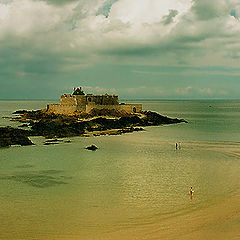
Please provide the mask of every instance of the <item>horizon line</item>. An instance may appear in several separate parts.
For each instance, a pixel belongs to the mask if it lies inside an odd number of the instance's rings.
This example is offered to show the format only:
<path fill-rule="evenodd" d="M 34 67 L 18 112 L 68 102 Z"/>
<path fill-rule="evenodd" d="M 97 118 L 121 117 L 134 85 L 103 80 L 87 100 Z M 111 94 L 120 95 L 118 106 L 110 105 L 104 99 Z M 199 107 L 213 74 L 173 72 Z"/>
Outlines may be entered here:
<path fill-rule="evenodd" d="M 240 100 L 240 98 L 122 98 L 118 100 L 121 101 L 184 101 L 192 101 L 197 100 L 195 101 L 202 100 Z M 43 98 L 36 98 L 38 99 L 31 98 L 27 99 L 19 98 L 10 98 L 8 99 L 0 99 L 0 101 L 58 101 L 61 99 Z"/>

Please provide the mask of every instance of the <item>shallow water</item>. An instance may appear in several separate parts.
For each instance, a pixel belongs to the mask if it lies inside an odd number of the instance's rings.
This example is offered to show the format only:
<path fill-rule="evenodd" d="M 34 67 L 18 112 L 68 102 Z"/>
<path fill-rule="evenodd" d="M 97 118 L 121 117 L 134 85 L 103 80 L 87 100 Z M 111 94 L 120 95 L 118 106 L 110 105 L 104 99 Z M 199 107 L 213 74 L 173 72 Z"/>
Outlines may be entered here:
<path fill-rule="evenodd" d="M 144 101 L 144 108 L 157 111 L 168 116 L 183 118 L 190 122 L 183 124 L 153 127 L 147 127 L 146 131 L 116 136 L 107 136 L 84 138 L 78 137 L 70 138 L 71 143 L 61 143 L 57 145 L 43 146 L 44 139 L 40 137 L 32 137 L 37 146 L 15 147 L 0 149 L 0 223 L 0 239 L 84 239 L 208 239 L 238 239 L 240 223 L 239 214 L 240 151 L 239 132 L 240 101 L 158 101 L 152 102 Z M 0 101 L 0 114 L 5 116 L 18 109 L 38 109 L 44 107 L 46 101 L 23 102 L 19 103 L 15 102 Z M 100 149 L 94 152 L 83 149 L 90 144 L 96 144 Z M 189 195 L 190 185 L 194 188 L 195 192 L 192 200 Z M 9 125 L 9 119 L 1 119 L 0 125 Z M 180 142 L 181 149 L 175 150 L 175 142 Z"/>

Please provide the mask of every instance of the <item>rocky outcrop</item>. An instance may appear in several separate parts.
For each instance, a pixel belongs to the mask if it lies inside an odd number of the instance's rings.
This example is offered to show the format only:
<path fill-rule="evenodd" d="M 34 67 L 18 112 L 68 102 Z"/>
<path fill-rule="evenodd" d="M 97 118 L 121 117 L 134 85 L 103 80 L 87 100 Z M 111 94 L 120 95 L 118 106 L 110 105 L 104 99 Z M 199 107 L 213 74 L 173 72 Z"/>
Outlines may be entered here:
<path fill-rule="evenodd" d="M 36 136 L 44 136 L 48 138 L 52 138 L 56 137 L 60 138 L 65 137 L 78 136 L 83 134 L 84 132 L 84 125 L 81 123 L 73 121 L 69 121 L 61 119 L 55 119 L 51 120 L 45 119 L 39 120 L 41 121 L 31 123 L 32 134 Z"/>
<path fill-rule="evenodd" d="M 28 136 L 32 135 L 31 134 L 31 132 L 26 130 L 12 128 L 10 127 L 0 127 L 0 147 L 6 147 L 12 145 L 19 145 L 24 146 L 29 145 L 33 145 L 33 143 L 29 140 Z"/>
<path fill-rule="evenodd" d="M 183 122 L 183 120 L 175 119 L 171 119 L 160 115 L 156 113 L 148 112 L 142 118 L 138 116 L 127 116 L 115 119 L 111 119 L 103 117 L 99 117 L 86 121 L 79 121 L 73 118 L 70 119 L 62 117 L 51 119 L 43 119 L 30 123 L 33 135 L 38 135 L 48 137 L 50 138 L 55 137 L 67 137 L 83 135 L 86 132 L 104 131 L 112 129 L 120 129 L 119 134 L 126 132 L 132 132 L 138 130 L 142 130 L 141 128 L 137 129 L 133 127 L 148 126 L 154 126 L 164 124 L 170 124 Z"/>
<path fill-rule="evenodd" d="M 183 123 L 188 123 L 187 121 L 183 119 L 171 118 L 164 116 L 161 115 L 155 112 L 150 111 L 146 111 L 142 113 L 146 116 L 142 119 L 144 119 L 144 124 L 147 124 L 142 126 L 156 126 L 164 124 L 173 124 L 180 123 L 185 122 Z"/>
<path fill-rule="evenodd" d="M 94 151 L 98 149 L 98 147 L 94 145 L 92 145 L 85 148 L 88 150 Z"/>
<path fill-rule="evenodd" d="M 174 119 L 163 116 L 155 112 L 147 111 L 135 114 L 131 114 L 122 112 L 105 110 L 102 111 L 93 109 L 93 111 L 87 114 L 59 115 L 52 113 L 48 113 L 44 110 L 32 111 L 21 110 L 14 113 L 20 115 L 11 120 L 27 123 L 31 130 L 25 130 L 9 128 L 1 128 L 2 134 L 1 133 L 0 143 L 3 147 L 4 145 L 8 146 L 14 144 L 27 145 L 33 144 L 26 136 L 43 136 L 47 138 L 57 138 L 77 136 L 87 136 L 92 133 L 93 136 L 106 135 L 115 135 L 137 131 L 142 131 L 144 126 L 155 126 L 165 124 L 171 124 L 185 122 L 185 120 L 176 118 Z M 46 145 L 57 144 L 52 142 L 46 142 Z"/>

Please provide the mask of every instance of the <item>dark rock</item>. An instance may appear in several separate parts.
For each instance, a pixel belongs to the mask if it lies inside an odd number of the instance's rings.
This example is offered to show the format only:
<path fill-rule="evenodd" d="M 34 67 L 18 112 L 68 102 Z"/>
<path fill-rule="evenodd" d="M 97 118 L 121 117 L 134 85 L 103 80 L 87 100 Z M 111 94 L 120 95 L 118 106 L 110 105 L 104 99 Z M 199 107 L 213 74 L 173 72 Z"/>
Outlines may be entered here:
<path fill-rule="evenodd" d="M 46 143 L 51 142 L 49 143 L 56 142 L 63 142 L 63 140 L 54 138 L 55 139 L 50 139 L 46 140 Z"/>
<path fill-rule="evenodd" d="M 29 111 L 25 110 L 20 110 L 13 112 L 13 114 L 17 114 L 21 115 L 27 113 Z"/>
<path fill-rule="evenodd" d="M 93 134 L 93 136 L 101 136 L 101 134 Z"/>
<path fill-rule="evenodd" d="M 26 122 L 30 123 L 31 130 L 31 135 L 38 136 L 44 136 L 50 138 L 57 138 L 77 136 L 85 136 L 85 133 L 90 132 L 96 132 L 93 136 L 99 136 L 105 134 L 107 130 L 117 130 L 108 134 L 119 134 L 131 132 L 136 131 L 140 131 L 145 130 L 140 127 L 147 126 L 156 126 L 164 124 L 171 124 L 185 122 L 188 122 L 183 119 L 174 119 L 158 114 L 158 113 L 149 111 L 141 112 L 141 114 L 133 114 L 127 113 L 122 111 L 120 112 L 113 110 L 98 110 L 94 109 L 89 113 L 82 113 L 69 116 L 68 115 L 64 115 L 49 113 L 43 110 L 31 111 L 22 110 L 14 113 L 20 114 L 20 117 L 12 118 L 16 121 L 22 122 Z M 97 118 L 86 120 L 90 117 L 95 117 Z M 106 116 L 110 116 L 113 118 L 106 118 Z"/>
<path fill-rule="evenodd" d="M 22 128 L 23 127 L 28 127 L 30 125 L 26 124 L 21 124 L 23 125 L 18 126 Z"/>
<path fill-rule="evenodd" d="M 33 145 L 33 143 L 29 140 L 28 136 L 32 135 L 31 134 L 31 131 L 19 129 L 17 129 L 10 127 L 0 127 L 0 147 L 5 147 L 13 145 L 19 145 L 24 146 L 29 145 Z"/>
<path fill-rule="evenodd" d="M 87 150 L 91 150 L 94 151 L 98 149 L 98 147 L 94 145 L 93 145 L 86 147 Z"/>
<path fill-rule="evenodd" d="M 186 122 L 185 120 L 181 119 L 176 119 L 178 118 L 173 119 L 165 116 L 163 116 L 155 112 L 148 111 L 144 111 L 146 112 L 143 112 L 145 116 L 143 119 L 145 127 L 146 126 L 155 126 L 165 124 L 173 124 L 177 123 Z"/>
<path fill-rule="evenodd" d="M 45 141 L 44 145 L 52 145 L 61 143 L 65 142 L 63 143 L 71 143 L 71 140 L 65 140 L 65 141 L 61 139 L 60 139 L 52 138 L 54 139 L 49 139 Z"/>
<path fill-rule="evenodd" d="M 58 142 L 45 142 L 44 145 L 53 145 L 60 144 Z"/>
<path fill-rule="evenodd" d="M 52 120 L 42 119 L 41 121 L 35 122 L 31 124 L 34 135 L 44 136 L 51 137 L 65 137 L 78 136 L 83 134 L 84 132 L 84 124 L 76 122 L 68 122 L 61 119 L 56 119 Z"/>
<path fill-rule="evenodd" d="M 116 117 L 120 117 L 128 115 L 132 115 L 122 110 L 120 111 L 112 109 L 94 109 L 96 108 L 92 109 L 89 113 L 80 113 L 80 117 L 85 118 L 85 119 L 94 117 L 99 116 L 105 116 Z"/>
<path fill-rule="evenodd" d="M 138 127 L 136 127 L 132 130 L 137 131 L 144 131 L 144 128 Z"/>

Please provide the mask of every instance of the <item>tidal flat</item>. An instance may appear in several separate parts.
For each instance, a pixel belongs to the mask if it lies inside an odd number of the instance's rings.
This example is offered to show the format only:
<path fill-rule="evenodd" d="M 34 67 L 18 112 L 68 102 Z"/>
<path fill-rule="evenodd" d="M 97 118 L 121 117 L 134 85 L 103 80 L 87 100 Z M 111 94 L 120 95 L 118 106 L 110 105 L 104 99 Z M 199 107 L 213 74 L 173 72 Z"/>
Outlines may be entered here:
<path fill-rule="evenodd" d="M 190 123 L 146 127 L 146 131 L 142 131 L 114 136 L 84 137 L 69 137 L 70 143 L 61 142 L 55 145 L 44 145 L 45 139 L 41 137 L 35 136 L 30 138 L 35 145 L 29 146 L 4 148 L 0 149 L 0 160 L 1 164 L 0 175 L 0 208 L 0 238 L 8 240 L 29 240 L 38 239 L 61 240 L 124 239 L 130 240 L 135 239 L 147 240 L 162 239 L 176 240 L 181 239 L 218 239 L 223 240 L 230 239 L 238 239 L 240 223 L 239 218 L 240 147 L 238 130 L 240 113 L 240 101 L 147 101 L 142 103 L 145 108 L 172 117 L 187 119 Z M 29 102 L 23 101 L 19 107 L 19 102 L 9 102 L 10 107 L 6 108 L 6 102 L 0 102 L 1 116 L 5 116 L 20 108 L 37 109 L 46 102 Z M 92 144 L 100 147 L 96 152 L 88 151 L 84 148 Z M 6 127 L 9 123 L 9 119 L 0 119 L 0 125 Z M 191 185 L 194 189 L 194 197 L 190 198 L 189 191 Z M 175 149 L 175 143 L 180 143 L 181 149 Z M 14 126 L 17 122 L 11 122 Z"/>

